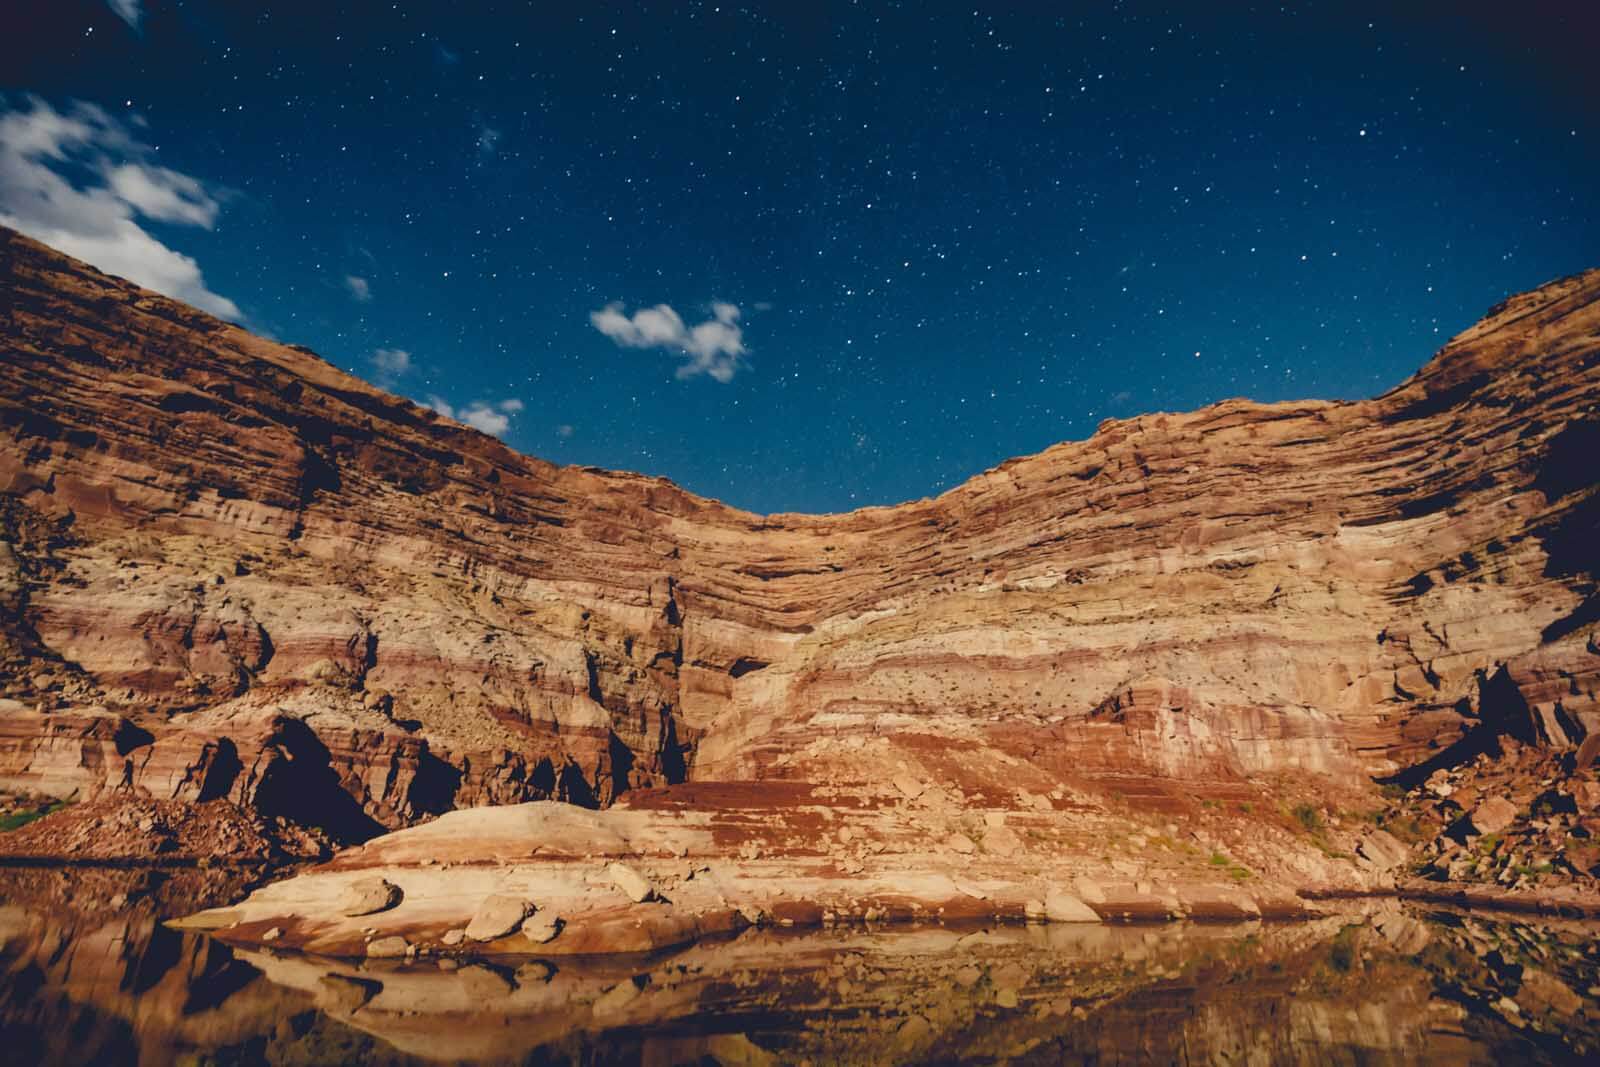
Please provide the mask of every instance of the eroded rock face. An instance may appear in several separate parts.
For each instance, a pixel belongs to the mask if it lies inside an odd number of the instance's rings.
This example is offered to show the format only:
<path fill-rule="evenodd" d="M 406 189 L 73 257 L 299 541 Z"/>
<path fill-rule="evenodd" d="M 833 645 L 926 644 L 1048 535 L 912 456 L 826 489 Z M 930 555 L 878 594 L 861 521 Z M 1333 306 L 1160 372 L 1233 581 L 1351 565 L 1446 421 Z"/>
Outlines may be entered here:
<path fill-rule="evenodd" d="M 1344 790 L 1370 796 L 1369 775 L 1425 774 L 1501 735 L 1561 749 L 1600 733 L 1594 546 L 1600 539 L 1594 458 L 1600 435 L 1600 271 L 1572 277 L 1507 301 L 1390 393 L 1362 403 L 1225 404 L 1105 423 L 1092 438 L 1005 463 L 936 498 L 835 516 L 750 515 L 643 476 L 552 466 L 350 377 L 304 350 L 269 342 L 6 233 L 0 236 L 0 641 L 0 786 L 79 795 L 119 789 L 190 801 L 221 797 L 355 841 L 456 808 L 546 799 L 603 807 L 634 791 L 688 781 L 710 790 L 723 779 L 884 789 L 897 803 L 1036 812 L 1170 811 L 1210 798 L 1238 822 L 1277 816 L 1283 789 L 1336 805 Z M 791 847 L 751 827 L 723 843 L 749 860 Z M 940 832 L 987 847 L 959 821 Z"/>

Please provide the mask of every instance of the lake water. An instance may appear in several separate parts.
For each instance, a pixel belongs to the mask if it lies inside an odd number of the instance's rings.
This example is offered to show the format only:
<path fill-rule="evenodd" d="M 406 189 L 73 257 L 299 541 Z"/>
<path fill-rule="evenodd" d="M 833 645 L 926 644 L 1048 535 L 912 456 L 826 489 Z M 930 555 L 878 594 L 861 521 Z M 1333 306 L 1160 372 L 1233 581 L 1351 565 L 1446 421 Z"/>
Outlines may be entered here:
<path fill-rule="evenodd" d="M 178 933 L 122 907 L 72 908 L 72 876 L 61 876 L 47 909 L 11 888 L 0 912 L 0 1059 L 9 1064 L 565 1064 L 694 1065 L 1000 1063 L 1473 1064 L 1600 1062 L 1600 953 L 1594 924 L 1528 922 L 1386 906 L 1314 922 L 1240 925 L 852 928 L 802 933 L 760 930 L 648 959 L 533 959 L 370 964 L 228 948 L 203 936 Z"/>

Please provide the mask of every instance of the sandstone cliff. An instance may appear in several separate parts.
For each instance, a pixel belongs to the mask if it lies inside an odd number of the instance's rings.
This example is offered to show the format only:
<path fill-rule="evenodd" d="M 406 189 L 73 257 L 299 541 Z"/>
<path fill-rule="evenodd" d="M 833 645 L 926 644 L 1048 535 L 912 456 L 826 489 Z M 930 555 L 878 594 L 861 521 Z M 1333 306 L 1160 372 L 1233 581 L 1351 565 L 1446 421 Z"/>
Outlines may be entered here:
<path fill-rule="evenodd" d="M 713 810 L 786 805 L 786 782 L 820 812 L 868 797 L 945 813 L 924 829 L 990 852 L 983 812 L 1069 819 L 1050 847 L 1096 854 L 1106 828 L 1215 818 L 1194 846 L 1257 872 L 1303 861 L 1302 882 L 1333 877 L 1312 862 L 1334 849 L 1285 815 L 1311 803 L 1333 823 L 1376 798 L 1373 777 L 1411 784 L 1511 739 L 1561 752 L 1599 734 L 1600 270 L 1564 279 L 1502 303 L 1393 391 L 1361 403 L 1221 403 L 1198 411 L 1105 422 L 1092 438 L 1005 463 L 936 498 L 838 515 L 750 515 L 658 479 L 551 465 L 344 374 L 304 349 L 274 343 L 84 266 L 14 233 L 0 235 L 0 786 L 62 796 L 124 789 L 163 800 L 230 798 L 244 808 L 353 842 L 457 808 L 545 799 L 660 807 L 659 786 Z M 819 831 L 793 816 L 790 848 Z"/>

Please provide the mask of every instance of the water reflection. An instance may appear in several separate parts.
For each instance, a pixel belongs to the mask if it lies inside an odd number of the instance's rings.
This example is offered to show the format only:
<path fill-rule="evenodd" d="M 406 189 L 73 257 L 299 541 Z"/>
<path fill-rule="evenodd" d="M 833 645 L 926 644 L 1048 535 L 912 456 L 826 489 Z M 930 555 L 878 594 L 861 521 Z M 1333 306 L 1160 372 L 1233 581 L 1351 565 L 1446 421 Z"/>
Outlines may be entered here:
<path fill-rule="evenodd" d="M 136 1064 L 491 1063 L 496 1064 L 1081 1063 L 1441 1063 L 1572 1062 L 1600 1051 L 1600 962 L 1591 925 L 1513 923 L 1389 908 L 1310 923 L 1242 926 L 928 928 L 795 934 L 761 931 L 647 960 L 360 963 L 227 949 L 201 936 L 169 931 L 148 914 L 50 911 L 14 903 L 0 906 L 0 1046 L 11 1062 Z"/>

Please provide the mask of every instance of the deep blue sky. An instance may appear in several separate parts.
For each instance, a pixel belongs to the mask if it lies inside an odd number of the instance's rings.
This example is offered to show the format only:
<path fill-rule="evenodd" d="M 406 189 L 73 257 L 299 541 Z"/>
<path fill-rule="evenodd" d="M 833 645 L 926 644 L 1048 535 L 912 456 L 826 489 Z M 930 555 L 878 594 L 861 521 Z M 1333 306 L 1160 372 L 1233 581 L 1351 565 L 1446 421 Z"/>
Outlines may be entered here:
<path fill-rule="evenodd" d="M 1370 396 L 1401 380 L 1500 297 L 1600 262 L 1600 80 L 1589 70 L 1597 23 L 1587 3 L 1464 4 L 1090 5 L 886 4 L 296 4 L 188 3 L 0 0 L 0 85 L 14 120 L 0 164 L 0 215 L 30 221 L 32 189 L 47 166 L 80 192 L 113 187 L 112 255 L 148 253 L 128 226 L 195 260 L 207 293 L 236 304 L 246 324 L 420 400 L 472 410 L 517 449 L 557 461 L 641 470 L 753 510 L 839 510 L 936 493 L 1008 457 L 1090 434 L 1102 419 L 1244 396 L 1261 399 Z M 689 327 L 711 320 L 709 373 L 678 375 L 690 357 L 669 347 L 625 347 L 636 310 L 667 303 Z M 50 157 L 21 139 L 75 114 L 92 129 Z M 607 337 L 590 317 L 615 302 L 626 319 Z M 107 176 L 128 159 L 144 179 L 127 189 Z"/>

